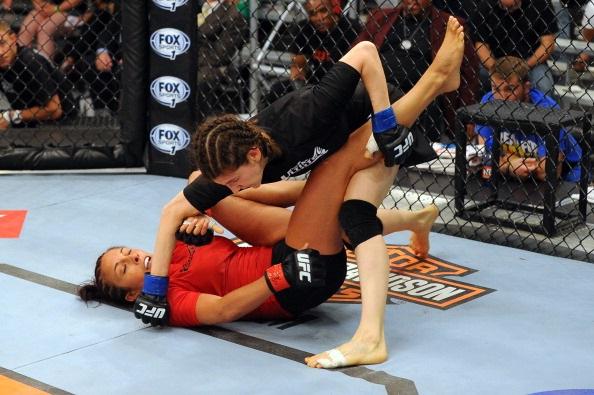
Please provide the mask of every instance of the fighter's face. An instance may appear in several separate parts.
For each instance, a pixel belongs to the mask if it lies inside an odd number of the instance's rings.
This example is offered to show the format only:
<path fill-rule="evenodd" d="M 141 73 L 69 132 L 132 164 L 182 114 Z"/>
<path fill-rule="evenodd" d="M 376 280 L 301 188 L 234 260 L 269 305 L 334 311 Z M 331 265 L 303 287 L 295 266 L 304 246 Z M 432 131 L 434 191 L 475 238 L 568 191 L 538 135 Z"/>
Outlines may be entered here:
<path fill-rule="evenodd" d="M 150 272 L 151 254 L 139 249 L 134 249 L 126 247 L 109 249 L 103 256 L 101 262 L 101 275 L 105 284 L 134 291 L 139 291 L 143 288 L 144 274 Z"/>
<path fill-rule="evenodd" d="M 265 163 L 264 159 L 259 148 L 253 148 L 248 152 L 246 162 L 236 169 L 227 171 L 212 180 L 215 182 L 228 187 L 235 193 L 248 188 L 253 187 L 255 188 L 261 185 Z"/>

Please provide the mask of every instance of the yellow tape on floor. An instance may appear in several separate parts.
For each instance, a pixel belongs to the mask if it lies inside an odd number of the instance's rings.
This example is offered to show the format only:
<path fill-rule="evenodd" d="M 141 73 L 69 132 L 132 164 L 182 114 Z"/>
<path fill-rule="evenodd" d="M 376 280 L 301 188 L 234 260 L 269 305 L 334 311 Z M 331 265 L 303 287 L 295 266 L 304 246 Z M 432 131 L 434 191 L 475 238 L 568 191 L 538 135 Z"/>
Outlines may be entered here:
<path fill-rule="evenodd" d="M 43 394 L 48 395 L 48 393 L 35 388 L 4 376 L 0 375 L 0 395 L 41 395 Z"/>

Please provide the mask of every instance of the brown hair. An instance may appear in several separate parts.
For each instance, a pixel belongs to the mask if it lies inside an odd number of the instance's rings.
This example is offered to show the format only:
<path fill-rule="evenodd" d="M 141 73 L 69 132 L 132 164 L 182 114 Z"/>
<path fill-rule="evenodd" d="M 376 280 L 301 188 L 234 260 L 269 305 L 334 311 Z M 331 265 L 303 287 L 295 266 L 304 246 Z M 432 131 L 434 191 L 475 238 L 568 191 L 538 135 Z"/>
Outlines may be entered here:
<path fill-rule="evenodd" d="M 104 283 L 101 273 L 101 265 L 104 255 L 111 250 L 123 248 L 118 246 L 116 247 L 110 247 L 97 258 L 94 272 L 95 276 L 91 281 L 80 286 L 77 291 L 81 299 L 86 302 L 92 301 L 107 302 L 111 302 L 122 305 L 128 305 L 133 304 L 125 298 L 130 289 L 122 288 L 110 285 Z"/>
<path fill-rule="evenodd" d="M 249 150 L 255 147 L 260 148 L 264 157 L 273 158 L 279 156 L 281 152 L 280 147 L 259 127 L 252 121 L 241 120 L 237 115 L 228 114 L 208 118 L 198 127 L 193 139 L 193 147 L 192 151 L 196 165 L 209 180 L 221 175 L 225 171 L 234 170 L 246 163 Z"/>
<path fill-rule="evenodd" d="M 516 57 L 510 56 L 506 56 L 496 59 L 496 60 L 492 70 L 492 74 L 500 77 L 506 80 L 514 76 L 518 78 L 521 82 L 525 82 L 527 78 L 530 69 L 528 65 L 525 60 Z"/>

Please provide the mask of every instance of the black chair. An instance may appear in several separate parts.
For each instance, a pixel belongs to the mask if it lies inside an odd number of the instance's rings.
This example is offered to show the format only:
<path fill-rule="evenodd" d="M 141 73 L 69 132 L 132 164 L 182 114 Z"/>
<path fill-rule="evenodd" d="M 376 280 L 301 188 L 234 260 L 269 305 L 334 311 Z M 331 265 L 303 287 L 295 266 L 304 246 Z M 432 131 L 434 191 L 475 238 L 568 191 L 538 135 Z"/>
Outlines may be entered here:
<path fill-rule="evenodd" d="M 455 205 L 456 215 L 467 220 L 500 224 L 551 236 L 555 235 L 560 229 L 567 229 L 586 222 L 587 192 L 590 170 L 590 149 L 592 140 L 590 132 L 591 122 L 591 114 L 587 112 L 541 108 L 532 104 L 509 101 L 494 101 L 488 103 L 471 105 L 457 109 L 455 185 Z M 467 169 L 466 152 L 467 136 L 465 126 L 468 122 L 491 126 L 495 131 L 492 150 L 493 158 L 499 158 L 500 154 L 499 132 L 503 128 L 521 130 L 527 133 L 538 133 L 544 138 L 548 157 L 545 165 L 546 177 L 543 206 L 536 207 L 499 198 L 498 194 L 501 177 L 498 170 L 499 161 L 494 159 L 492 175 L 490 181 L 492 187 L 485 201 L 474 203 L 465 201 L 467 190 Z M 582 133 L 578 139 L 583 153 L 580 163 L 581 173 L 577 214 L 573 212 L 568 213 L 556 212 L 556 193 L 559 182 L 556 170 L 556 161 L 559 151 L 559 131 L 564 128 L 581 129 Z M 492 214 L 486 214 L 482 211 L 492 206 L 506 210 L 534 212 L 542 216 L 541 224 L 537 226 L 509 219 L 501 219 Z"/>

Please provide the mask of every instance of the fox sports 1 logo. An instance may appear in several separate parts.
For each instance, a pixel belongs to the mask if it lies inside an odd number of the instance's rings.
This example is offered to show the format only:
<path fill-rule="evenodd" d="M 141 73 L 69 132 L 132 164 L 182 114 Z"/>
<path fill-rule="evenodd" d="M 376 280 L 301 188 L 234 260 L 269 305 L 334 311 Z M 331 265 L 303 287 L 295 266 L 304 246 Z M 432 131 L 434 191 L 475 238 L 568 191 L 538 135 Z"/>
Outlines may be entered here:
<path fill-rule="evenodd" d="M 190 38 L 182 31 L 172 28 L 163 28 L 155 31 L 150 38 L 150 44 L 153 51 L 161 57 L 173 60 L 178 56 L 187 52 L 190 46 Z"/>
<path fill-rule="evenodd" d="M 177 8 L 178 8 L 188 3 L 189 0 L 153 0 L 153 2 L 157 7 L 168 11 L 175 12 Z"/>
<path fill-rule="evenodd" d="M 150 141 L 154 148 L 163 153 L 173 155 L 178 151 L 187 148 L 190 142 L 190 135 L 185 129 L 177 125 L 164 123 L 157 125 L 150 130 Z"/>
<path fill-rule="evenodd" d="M 157 78 L 151 83 L 150 88 L 151 94 L 156 101 L 163 105 L 174 109 L 176 105 L 187 100 L 190 94 L 190 87 L 185 81 L 179 78 L 171 76 L 163 76 Z"/>

